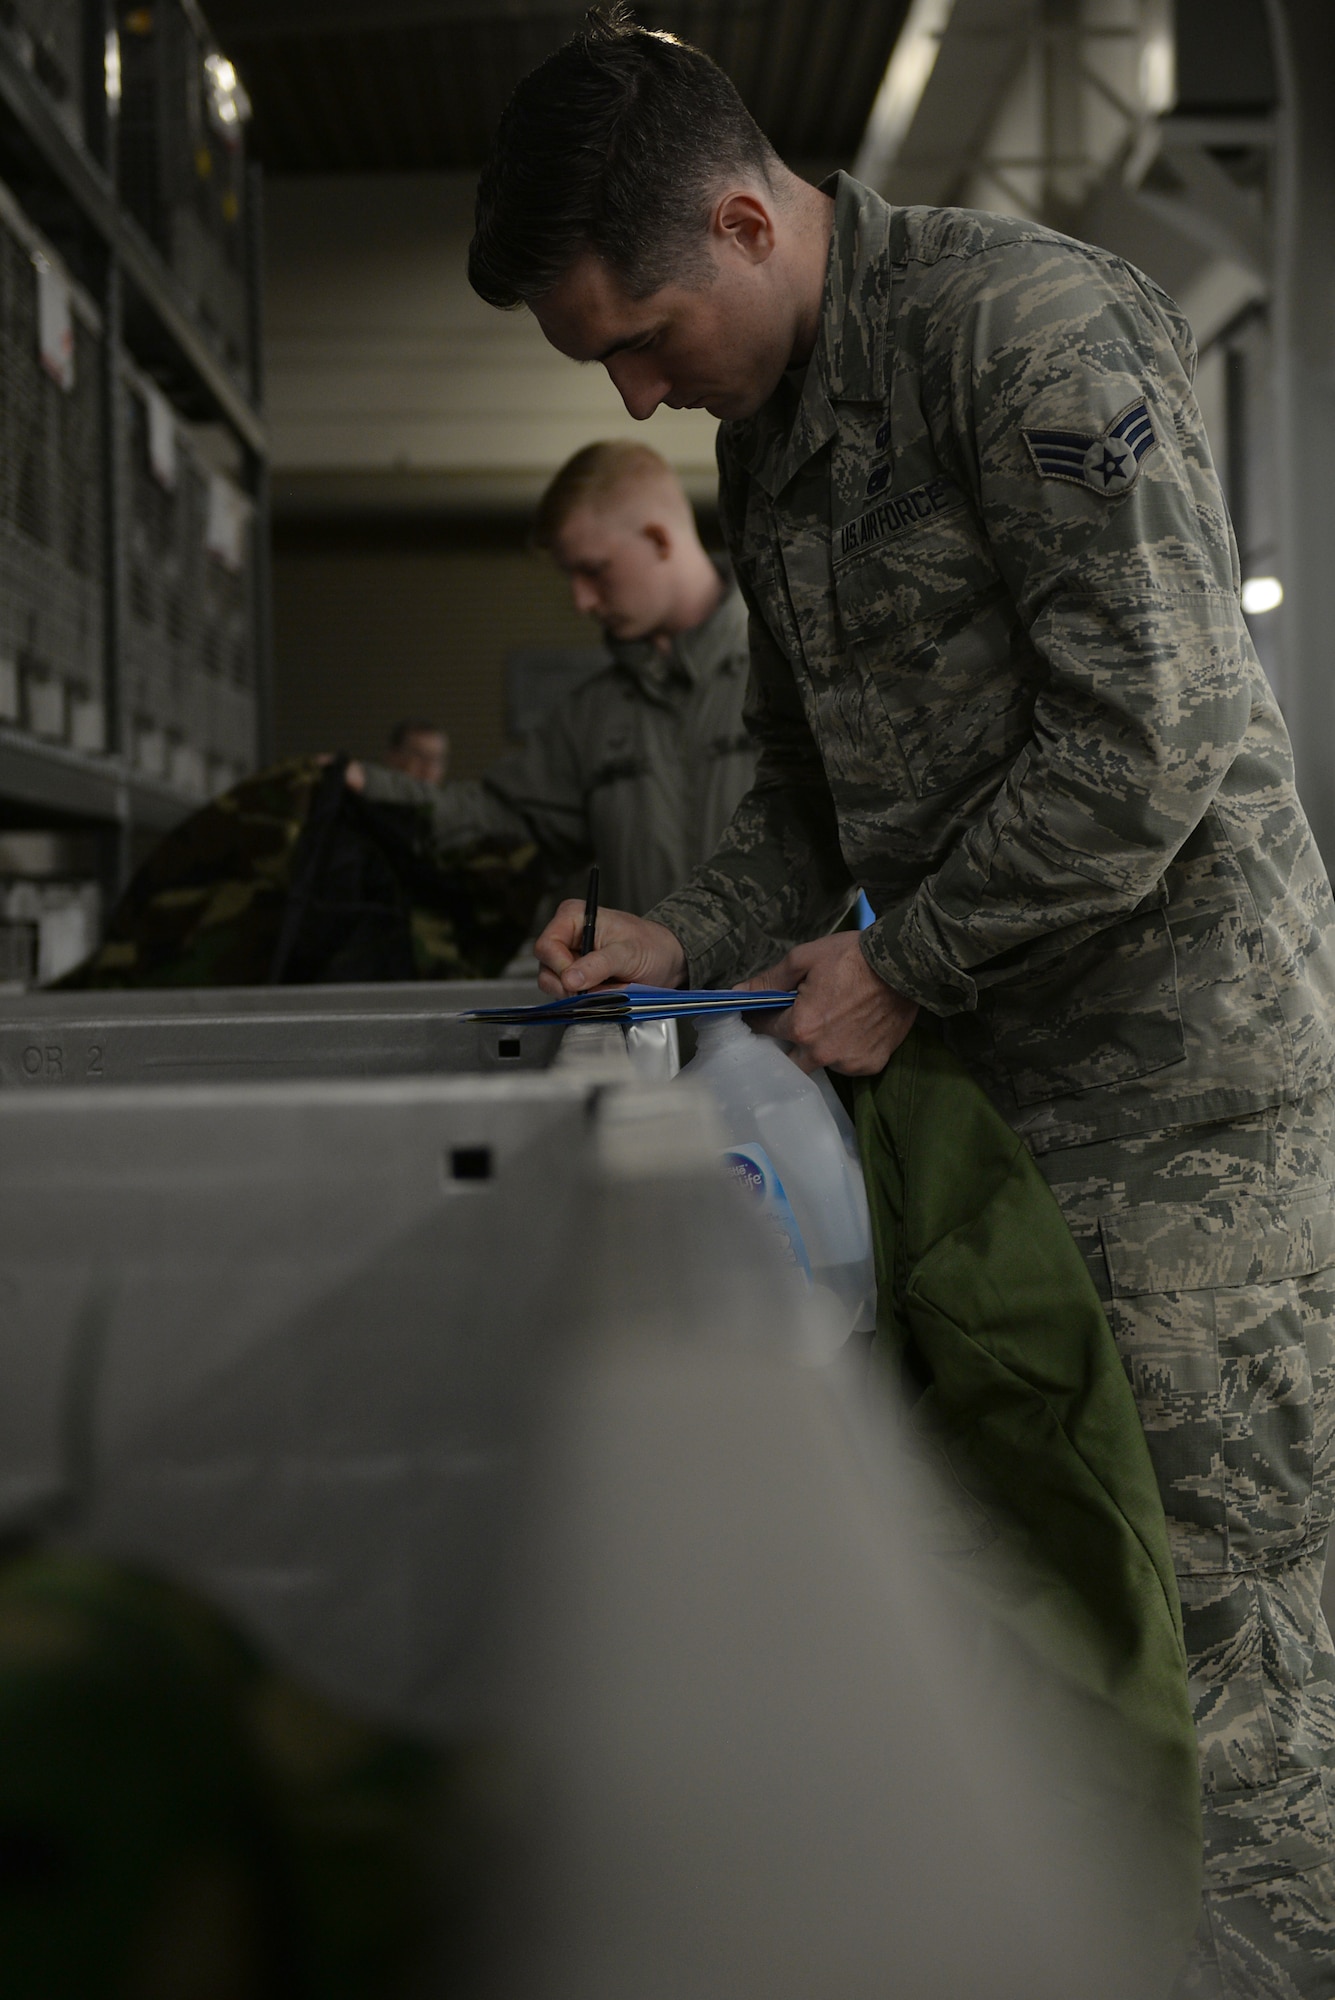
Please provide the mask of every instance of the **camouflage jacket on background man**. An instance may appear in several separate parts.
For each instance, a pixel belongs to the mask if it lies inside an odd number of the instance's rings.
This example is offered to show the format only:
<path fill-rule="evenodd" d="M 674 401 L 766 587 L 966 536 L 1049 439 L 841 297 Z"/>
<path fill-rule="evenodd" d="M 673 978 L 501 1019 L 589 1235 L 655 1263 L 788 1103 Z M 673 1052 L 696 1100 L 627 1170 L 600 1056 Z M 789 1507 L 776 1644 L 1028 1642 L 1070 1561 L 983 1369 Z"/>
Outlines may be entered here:
<path fill-rule="evenodd" d="M 822 324 L 805 378 L 787 380 L 755 418 L 719 431 L 723 524 L 752 617 L 751 729 L 761 749 L 758 778 L 711 861 L 654 912 L 686 945 L 692 984 L 719 983 L 772 961 L 774 939 L 823 933 L 858 883 L 878 913 L 863 950 L 886 982 L 948 1020 L 949 1037 L 1013 1125 L 1039 1150 L 1121 1133 L 1224 1117 L 1275 1103 L 1331 1076 L 1334 912 L 1327 878 L 1295 794 L 1288 736 L 1242 621 L 1236 553 L 1191 385 L 1195 349 L 1182 318 L 1158 288 L 1119 260 L 1028 223 L 948 209 L 895 209 L 840 175 Z"/>
<path fill-rule="evenodd" d="M 602 901 L 640 913 L 683 881 L 713 849 L 755 774 L 755 753 L 742 725 L 748 666 L 747 608 L 733 586 L 704 624 L 678 637 L 666 658 L 648 643 L 612 643 L 613 663 L 562 699 L 523 745 L 496 761 L 481 780 L 458 780 L 436 789 L 381 767 L 367 766 L 367 797 L 430 806 L 436 838 L 444 851 L 482 839 L 536 840 L 554 880 L 595 859 L 600 863 Z"/>

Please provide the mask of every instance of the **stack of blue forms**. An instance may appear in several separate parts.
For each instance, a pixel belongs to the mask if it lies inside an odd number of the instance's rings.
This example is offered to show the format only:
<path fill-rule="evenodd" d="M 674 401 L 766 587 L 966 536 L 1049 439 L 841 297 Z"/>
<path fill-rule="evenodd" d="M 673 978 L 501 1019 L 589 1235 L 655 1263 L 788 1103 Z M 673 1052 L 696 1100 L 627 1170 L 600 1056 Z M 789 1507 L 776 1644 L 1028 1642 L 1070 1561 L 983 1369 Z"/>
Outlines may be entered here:
<path fill-rule="evenodd" d="M 794 1004 L 796 990 L 778 991 L 667 989 L 635 983 L 623 986 L 598 988 L 585 993 L 523 1007 L 479 1008 L 462 1013 L 458 1018 L 498 1024 L 516 1024 L 534 1021 L 567 1022 L 588 1021 L 630 1023 L 715 1014 L 780 1009 Z"/>

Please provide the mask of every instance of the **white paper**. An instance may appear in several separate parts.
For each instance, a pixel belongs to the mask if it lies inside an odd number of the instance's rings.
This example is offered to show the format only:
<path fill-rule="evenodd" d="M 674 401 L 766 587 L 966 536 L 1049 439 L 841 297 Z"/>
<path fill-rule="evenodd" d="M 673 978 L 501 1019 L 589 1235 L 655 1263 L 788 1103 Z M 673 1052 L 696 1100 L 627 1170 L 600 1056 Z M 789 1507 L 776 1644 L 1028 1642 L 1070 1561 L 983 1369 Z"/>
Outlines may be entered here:
<path fill-rule="evenodd" d="M 104 752 L 106 745 L 105 709 L 102 702 L 96 698 L 73 696 L 70 703 L 69 722 L 70 743 L 74 749 L 85 754 L 95 755 Z"/>
<path fill-rule="evenodd" d="M 67 735 L 66 689 L 63 681 L 45 676 L 29 675 L 26 680 L 27 715 L 28 725 L 34 734 L 51 740 L 64 741 Z"/>
<path fill-rule="evenodd" d="M 232 482 L 221 475 L 212 472 L 209 477 L 205 541 L 206 551 L 233 572 L 238 573 L 245 567 L 246 539 L 252 507 L 251 502 Z"/>
<path fill-rule="evenodd" d="M 39 922 L 38 979 L 42 985 L 59 978 L 79 964 L 97 947 L 98 913 L 96 893 L 67 894 L 67 900 L 44 909 Z"/>
<path fill-rule="evenodd" d="M 176 490 L 178 473 L 176 422 L 172 408 L 166 397 L 152 385 L 146 385 L 144 392 L 147 417 L 147 438 L 150 469 L 155 480 L 168 491 Z"/>
<path fill-rule="evenodd" d="M 39 349 L 42 366 L 63 391 L 70 392 L 75 384 L 75 353 L 71 287 L 64 275 L 40 255 L 34 257 L 37 284 Z"/>
<path fill-rule="evenodd" d="M 204 758 L 199 750 L 188 744 L 176 743 L 171 746 L 168 771 L 169 783 L 177 790 L 196 796 L 203 796 L 206 788 L 206 778 Z"/>
<path fill-rule="evenodd" d="M 135 744 L 135 760 L 138 768 L 151 777 L 162 779 L 167 775 L 167 740 L 164 732 L 155 726 L 138 728 Z"/>

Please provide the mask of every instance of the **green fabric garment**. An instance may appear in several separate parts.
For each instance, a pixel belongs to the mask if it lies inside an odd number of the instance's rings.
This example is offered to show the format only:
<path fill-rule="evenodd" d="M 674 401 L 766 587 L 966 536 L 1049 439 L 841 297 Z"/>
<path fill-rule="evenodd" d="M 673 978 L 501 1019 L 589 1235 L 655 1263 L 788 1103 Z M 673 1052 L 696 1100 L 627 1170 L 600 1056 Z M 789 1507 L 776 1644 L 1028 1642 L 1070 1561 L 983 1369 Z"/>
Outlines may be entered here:
<path fill-rule="evenodd" d="M 911 1404 L 913 1426 L 985 1515 L 993 1541 L 992 1558 L 959 1565 L 1029 1650 L 1077 1690 L 1119 1792 L 1167 1836 L 1172 1880 L 1165 1883 L 1168 1931 L 1189 1942 L 1199 1894 L 1201 1843 L 1198 1766 L 1178 1597 L 1160 1496 L 1133 1398 L 1095 1288 L 1063 1216 L 1027 1149 L 927 1023 L 918 1026 L 881 1075 L 857 1086 L 857 1124 L 871 1211 L 879 1295 L 877 1351 L 896 1372 Z"/>

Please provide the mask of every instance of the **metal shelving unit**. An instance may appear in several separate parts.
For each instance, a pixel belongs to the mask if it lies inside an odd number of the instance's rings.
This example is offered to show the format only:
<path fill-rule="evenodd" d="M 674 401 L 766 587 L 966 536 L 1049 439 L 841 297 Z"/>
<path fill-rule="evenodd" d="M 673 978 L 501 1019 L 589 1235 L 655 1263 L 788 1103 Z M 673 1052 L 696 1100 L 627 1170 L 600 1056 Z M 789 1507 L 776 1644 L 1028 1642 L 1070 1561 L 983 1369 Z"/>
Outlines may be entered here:
<path fill-rule="evenodd" d="M 104 750 L 88 752 L 0 722 L 0 827 L 92 830 L 100 836 L 104 889 L 113 893 L 122 886 L 146 838 L 164 830 L 202 802 L 199 791 L 162 782 L 136 765 L 128 662 L 132 653 L 130 592 L 131 450 L 127 380 L 152 381 L 185 426 L 219 426 L 239 454 L 240 483 L 252 507 L 248 609 L 255 722 L 249 762 L 262 763 L 271 752 L 271 677 L 267 591 L 268 487 L 266 434 L 262 416 L 259 299 L 261 205 L 258 173 L 250 168 L 245 188 L 244 252 L 250 305 L 247 353 L 224 353 L 196 313 L 182 279 L 119 198 L 117 169 L 119 48 L 113 0 L 65 0 L 59 39 L 47 48 L 30 31 L 30 22 L 49 23 L 61 8 L 13 0 L 0 11 L 0 181 L 40 239 L 51 246 L 100 325 L 96 364 L 100 451 L 98 519 Z M 193 0 L 175 0 L 201 30 L 204 26 Z"/>

